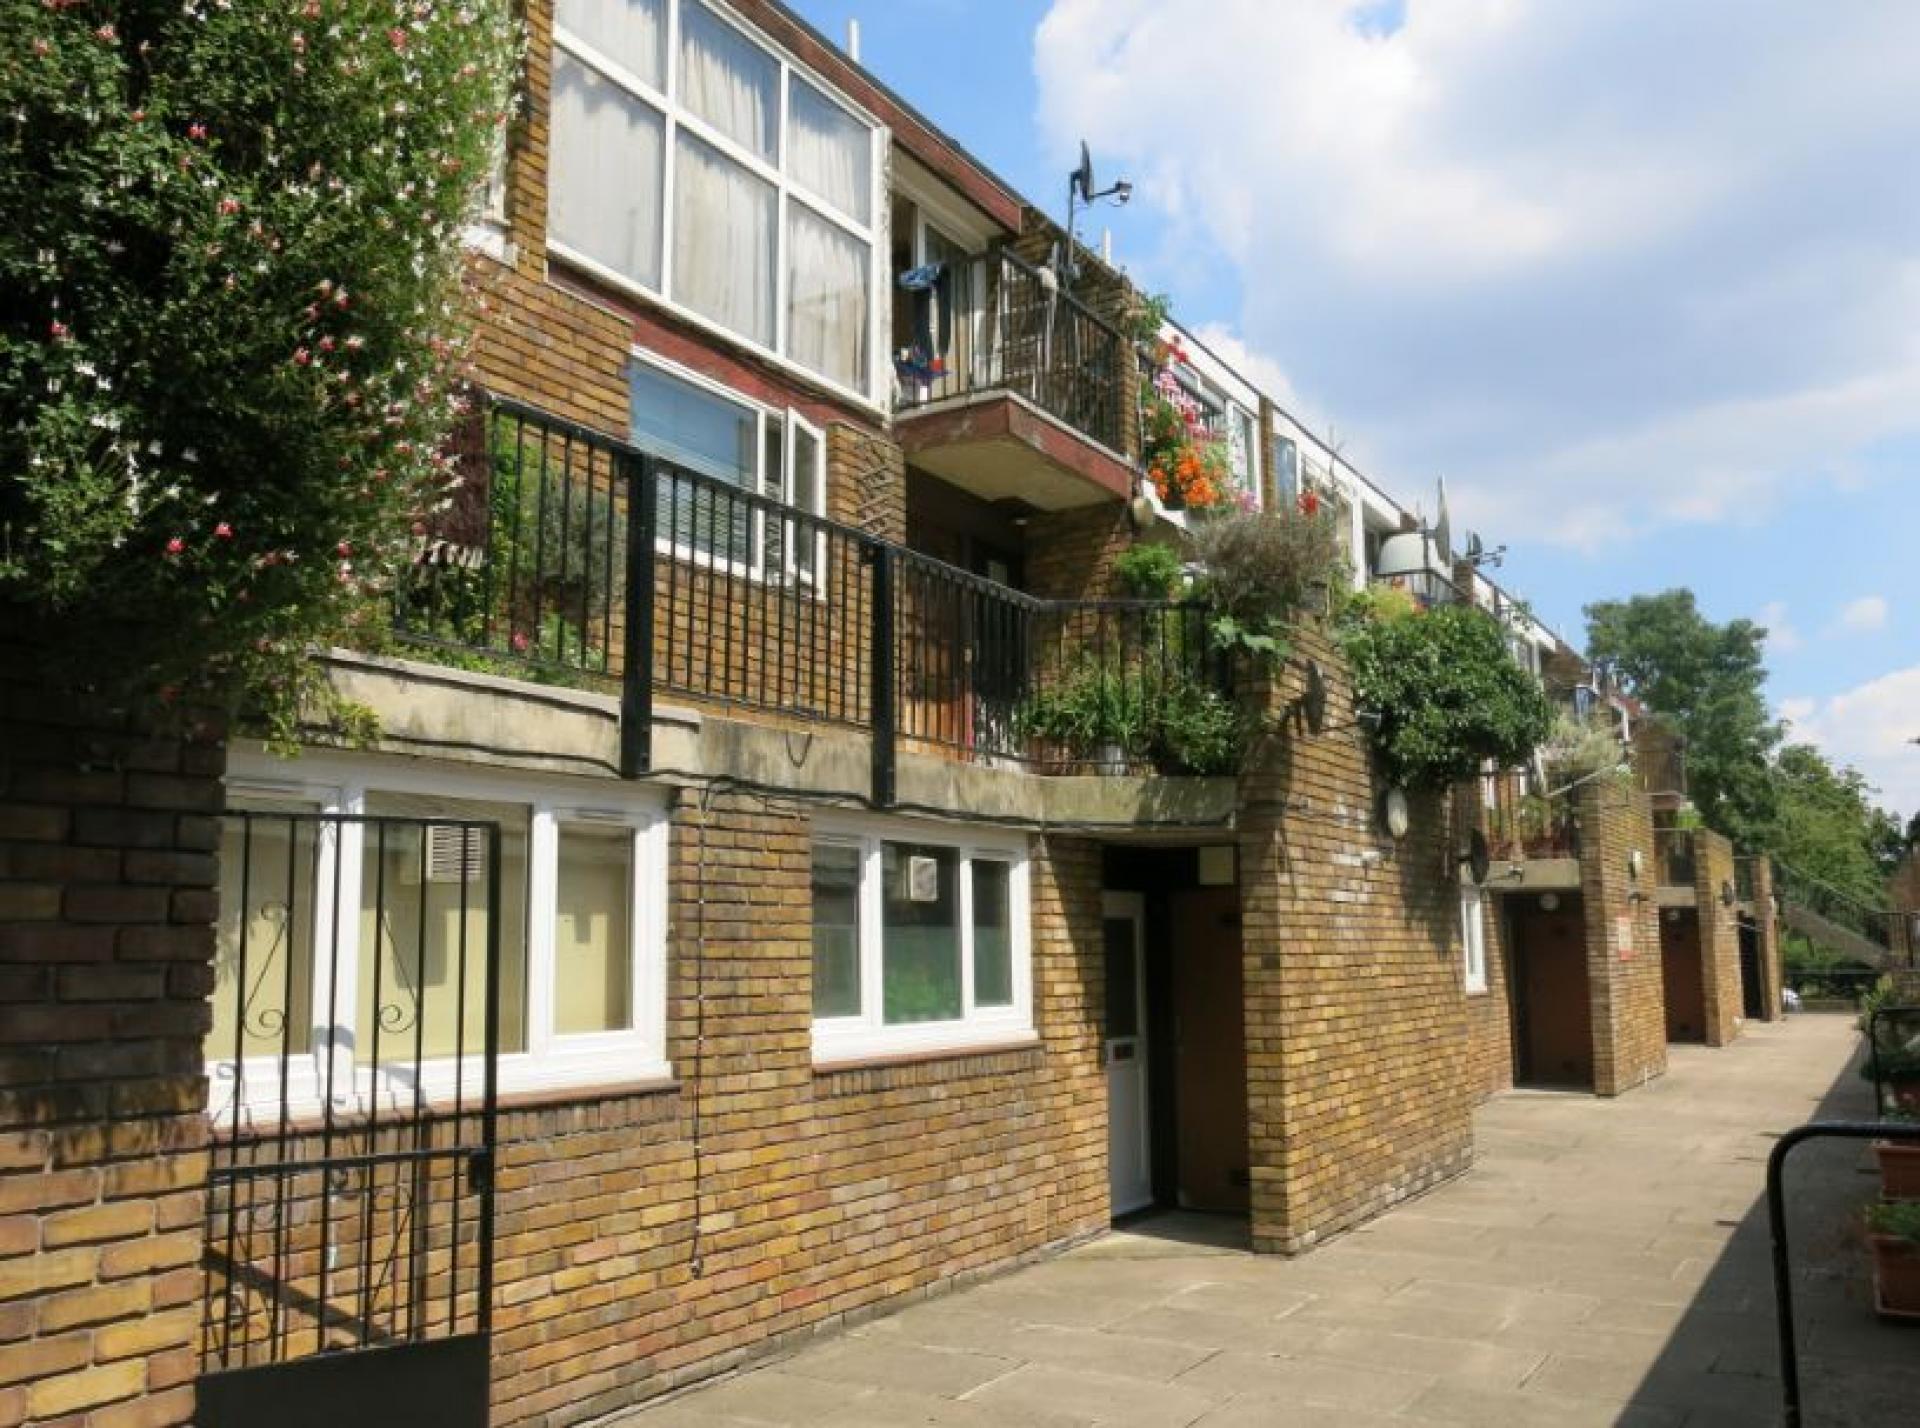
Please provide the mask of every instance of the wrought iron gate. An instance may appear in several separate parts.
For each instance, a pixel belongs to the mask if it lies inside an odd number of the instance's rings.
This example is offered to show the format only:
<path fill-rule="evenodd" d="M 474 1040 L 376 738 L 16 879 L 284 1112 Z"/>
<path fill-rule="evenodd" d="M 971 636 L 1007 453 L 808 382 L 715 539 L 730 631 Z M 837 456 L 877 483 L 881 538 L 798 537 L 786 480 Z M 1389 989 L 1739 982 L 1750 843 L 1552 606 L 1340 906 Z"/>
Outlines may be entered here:
<path fill-rule="evenodd" d="M 497 823 L 258 810 L 228 815 L 221 854 L 222 902 L 212 1029 L 207 1047 L 212 1123 L 204 1264 L 207 1274 L 196 1423 L 202 1428 L 418 1425 L 481 1428 L 487 1423 L 500 991 L 500 837 Z"/>

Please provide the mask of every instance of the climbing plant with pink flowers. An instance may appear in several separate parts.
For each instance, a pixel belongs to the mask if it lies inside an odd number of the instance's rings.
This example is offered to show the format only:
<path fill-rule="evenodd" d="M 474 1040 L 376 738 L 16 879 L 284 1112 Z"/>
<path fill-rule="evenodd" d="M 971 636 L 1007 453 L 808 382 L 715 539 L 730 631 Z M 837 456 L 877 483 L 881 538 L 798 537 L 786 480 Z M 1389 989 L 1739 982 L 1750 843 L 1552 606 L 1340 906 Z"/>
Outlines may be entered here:
<path fill-rule="evenodd" d="M 315 685 L 307 650 L 370 618 L 423 522 L 455 478 L 437 453 L 452 419 L 467 337 L 462 244 L 503 137 L 518 46 L 507 0 L 43 1 L 0 8 L 0 330 L 0 607 L 42 625 L 143 696 L 241 699 L 285 733 Z"/>

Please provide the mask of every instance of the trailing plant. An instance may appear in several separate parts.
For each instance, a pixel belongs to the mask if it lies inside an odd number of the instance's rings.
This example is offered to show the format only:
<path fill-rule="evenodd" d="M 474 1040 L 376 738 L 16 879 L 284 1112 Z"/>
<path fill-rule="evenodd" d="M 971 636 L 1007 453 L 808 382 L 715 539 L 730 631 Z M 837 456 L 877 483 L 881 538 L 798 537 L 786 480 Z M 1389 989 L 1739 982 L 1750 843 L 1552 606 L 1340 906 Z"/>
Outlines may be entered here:
<path fill-rule="evenodd" d="M 1696 806 L 1689 802 L 1680 806 L 1674 813 L 1671 826 L 1678 831 L 1691 832 L 1700 831 L 1706 826 L 1703 817 Z"/>
<path fill-rule="evenodd" d="M 1170 599 L 1177 595 L 1185 579 L 1185 567 L 1180 553 L 1172 546 L 1144 541 L 1130 547 L 1114 560 L 1113 573 L 1121 588 L 1136 599 Z"/>
<path fill-rule="evenodd" d="M 1510 655 L 1501 626 L 1489 615 L 1469 605 L 1449 605 L 1408 617 L 1360 620 L 1350 625 L 1342 640 L 1351 666 L 1357 704 L 1374 715 L 1373 742 L 1392 781 L 1414 788 L 1445 788 L 1475 775 L 1489 759 L 1504 768 L 1522 764 L 1551 732 L 1553 713 L 1540 686 Z"/>
<path fill-rule="evenodd" d="M 450 497 L 454 474 L 438 451 L 457 410 L 451 389 L 465 349 L 462 235 L 493 159 L 517 48 L 507 0 L 313 0 L 304 6 L 188 2 L 184 4 L 14 4 L 0 16 L 0 405 L 0 606 L 55 635 L 78 676 L 163 703 L 248 700 L 283 741 L 322 680 L 305 651 L 386 616 L 385 597 L 411 556 L 412 528 Z"/>
<path fill-rule="evenodd" d="M 1234 479 L 1225 438 L 1207 429 L 1200 404 L 1179 381 L 1175 369 L 1190 364 L 1190 357 L 1176 340 L 1161 340 L 1159 333 L 1170 308 L 1164 296 L 1147 300 L 1139 315 L 1136 336 L 1145 354 L 1146 366 L 1140 385 L 1142 464 L 1163 504 L 1170 509 L 1208 510 L 1252 506 L 1252 494 L 1241 489 Z M 1149 318 L 1155 322 L 1150 334 L 1143 333 Z"/>

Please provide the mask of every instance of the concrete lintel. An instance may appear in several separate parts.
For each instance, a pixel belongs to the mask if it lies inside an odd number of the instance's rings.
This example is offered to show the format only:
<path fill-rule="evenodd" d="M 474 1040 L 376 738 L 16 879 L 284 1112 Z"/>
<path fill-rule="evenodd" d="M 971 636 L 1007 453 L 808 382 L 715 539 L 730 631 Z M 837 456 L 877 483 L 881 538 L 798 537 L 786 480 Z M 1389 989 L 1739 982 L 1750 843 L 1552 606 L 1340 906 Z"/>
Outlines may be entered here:
<path fill-rule="evenodd" d="M 1493 864 L 1486 885 L 1487 890 L 1497 893 L 1526 893 L 1542 891 L 1579 891 L 1581 886 L 1579 860 L 1570 858 L 1519 860 Z"/>
<path fill-rule="evenodd" d="M 1696 890 L 1690 886 L 1662 885 L 1656 889 L 1656 904 L 1661 908 L 1678 908 L 1691 909 L 1699 905 Z"/>

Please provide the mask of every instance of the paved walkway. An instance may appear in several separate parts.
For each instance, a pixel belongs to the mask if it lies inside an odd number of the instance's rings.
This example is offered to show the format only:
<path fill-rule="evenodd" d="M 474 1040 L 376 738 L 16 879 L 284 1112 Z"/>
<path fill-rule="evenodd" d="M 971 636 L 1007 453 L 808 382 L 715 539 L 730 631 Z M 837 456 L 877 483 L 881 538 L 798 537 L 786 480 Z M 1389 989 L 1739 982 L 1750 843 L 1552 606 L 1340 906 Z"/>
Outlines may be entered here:
<path fill-rule="evenodd" d="M 1727 1050 L 1675 1047 L 1669 1076 L 1616 1102 L 1528 1091 L 1499 1098 L 1479 1113 L 1477 1166 L 1471 1174 L 1298 1261 L 1252 1256 L 1221 1242 L 1240 1233 L 1229 1223 L 1174 1216 L 965 1291 L 925 1301 L 751 1371 L 632 1415 L 630 1428 L 899 1428 L 903 1425 L 1004 1425 L 1008 1428 L 1202 1428 L 1582 1425 L 1766 1425 L 1779 1418 L 1763 1185 L 1772 1136 L 1815 1115 L 1863 1115 L 1869 1098 L 1849 1066 L 1857 1040 L 1849 1018 L 1811 1015 L 1751 1030 Z M 1811 1422 L 1877 1428 L 1920 1423 L 1920 1332 L 1878 1325 L 1868 1307 L 1854 1208 L 1874 1192 L 1858 1146 L 1809 1147 L 1795 1182 Z"/>

